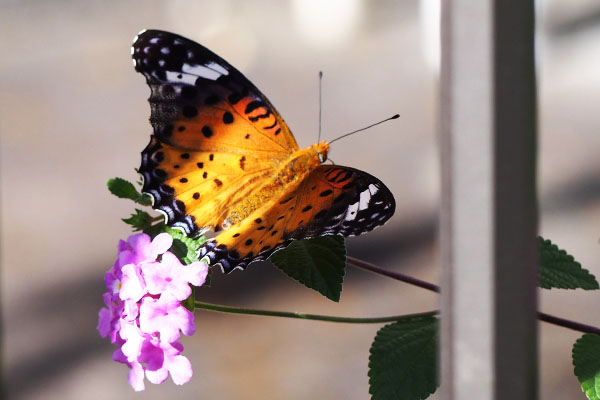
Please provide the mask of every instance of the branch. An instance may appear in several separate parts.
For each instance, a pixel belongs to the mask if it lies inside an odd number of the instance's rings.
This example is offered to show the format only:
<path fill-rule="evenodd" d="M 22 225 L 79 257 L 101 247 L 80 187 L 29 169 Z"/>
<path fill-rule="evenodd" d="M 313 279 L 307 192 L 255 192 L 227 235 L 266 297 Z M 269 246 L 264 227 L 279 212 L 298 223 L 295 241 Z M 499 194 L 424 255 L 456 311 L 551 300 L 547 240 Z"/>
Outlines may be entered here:
<path fill-rule="evenodd" d="M 538 312 L 538 319 L 556 325 L 568 328 L 580 332 L 593 334 L 600 335 L 600 329 L 596 327 L 588 325 L 565 319 L 547 314 L 546 313 Z"/>
<path fill-rule="evenodd" d="M 252 315 L 273 316 L 278 317 L 302 319 L 344 323 L 376 323 L 393 322 L 408 318 L 415 318 L 433 316 L 439 312 L 435 311 L 421 313 L 396 316 L 379 317 L 369 318 L 361 318 L 343 317 L 308 314 L 292 312 L 288 312 L 265 310 L 250 309 L 219 305 L 195 301 L 194 304 L 196 308 L 214 311 L 229 313 Z"/>
<path fill-rule="evenodd" d="M 440 287 L 434 284 L 424 281 L 418 279 L 410 276 L 399 273 L 382 268 L 370 263 L 350 256 L 346 256 L 347 262 L 359 268 L 373 272 L 379 274 L 390 277 L 397 280 L 432 291 L 440 293 Z"/>
<path fill-rule="evenodd" d="M 347 262 L 355 267 L 382 275 L 432 291 L 438 293 L 440 292 L 440 287 L 432 283 L 420 280 L 416 278 L 400 273 L 388 270 L 365 261 L 349 256 L 347 256 Z M 538 319 L 545 322 L 571 329 L 580 332 L 600 335 L 600 328 L 580 323 L 540 312 L 538 312 Z"/>

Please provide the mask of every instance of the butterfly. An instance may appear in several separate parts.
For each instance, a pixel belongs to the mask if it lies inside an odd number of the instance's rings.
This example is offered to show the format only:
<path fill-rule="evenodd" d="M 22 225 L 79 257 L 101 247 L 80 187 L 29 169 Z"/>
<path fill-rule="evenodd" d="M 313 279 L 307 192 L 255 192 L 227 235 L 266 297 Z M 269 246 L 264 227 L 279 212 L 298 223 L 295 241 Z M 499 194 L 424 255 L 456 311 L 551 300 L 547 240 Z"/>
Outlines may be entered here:
<path fill-rule="evenodd" d="M 395 212 L 395 200 L 390 191 L 381 181 L 365 172 L 348 167 L 324 164 L 329 148 L 328 142 L 321 142 L 301 150 L 286 123 L 271 103 L 246 77 L 224 60 L 198 43 L 169 32 L 147 29 L 136 36 L 132 48 L 132 55 L 136 71 L 144 75 L 150 88 L 151 124 L 154 132 L 149 143 L 142 153 L 140 172 L 143 178 L 143 192 L 152 195 L 154 208 L 165 214 L 168 224 L 183 230 L 190 236 L 196 236 L 210 229 L 218 233 L 214 238 L 207 240 L 200 250 L 200 257 L 208 257 L 212 266 L 220 264 L 226 274 L 236 268 L 244 269 L 251 262 L 265 259 L 294 240 L 332 234 L 348 236 L 359 235 L 385 223 Z"/>

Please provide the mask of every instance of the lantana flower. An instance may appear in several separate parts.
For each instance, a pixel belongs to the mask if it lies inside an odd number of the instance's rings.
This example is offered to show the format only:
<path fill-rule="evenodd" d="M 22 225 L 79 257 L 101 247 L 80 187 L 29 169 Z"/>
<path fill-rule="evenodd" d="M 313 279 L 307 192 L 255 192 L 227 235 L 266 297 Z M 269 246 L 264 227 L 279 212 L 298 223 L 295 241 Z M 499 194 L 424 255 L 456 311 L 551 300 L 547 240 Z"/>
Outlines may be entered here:
<path fill-rule="evenodd" d="M 184 348 L 178 341 L 181 333 L 188 336 L 195 332 L 194 315 L 180 303 L 192 294 L 190 285 L 199 286 L 204 285 L 209 267 L 201 261 L 184 266 L 177 257 L 168 251 L 172 244 L 172 237 L 167 233 L 161 233 L 152 240 L 146 233 L 131 235 L 126 241 L 120 241 L 118 248 L 118 257 L 113 266 L 105 275 L 106 292 L 103 296 L 105 305 L 99 313 L 98 331 L 102 337 L 108 337 L 112 343 L 120 347 L 113 353 L 113 360 L 126 364 L 130 369 L 128 380 L 131 386 L 137 391 L 144 390 L 144 375 L 151 383 L 162 383 L 170 375 L 175 384 L 183 384 L 189 381 L 192 375 L 192 368 L 188 359 L 181 354 Z"/>

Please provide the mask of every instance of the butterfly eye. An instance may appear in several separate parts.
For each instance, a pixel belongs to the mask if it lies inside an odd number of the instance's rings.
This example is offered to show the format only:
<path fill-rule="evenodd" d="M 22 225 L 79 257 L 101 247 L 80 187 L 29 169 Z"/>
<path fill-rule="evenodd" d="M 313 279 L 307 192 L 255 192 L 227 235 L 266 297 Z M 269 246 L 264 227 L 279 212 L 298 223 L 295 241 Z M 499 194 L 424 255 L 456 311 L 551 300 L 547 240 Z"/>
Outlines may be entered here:
<path fill-rule="evenodd" d="M 318 158 L 320 163 L 321 163 L 325 162 L 325 158 L 322 152 L 318 152 L 317 155 L 318 153 Z"/>

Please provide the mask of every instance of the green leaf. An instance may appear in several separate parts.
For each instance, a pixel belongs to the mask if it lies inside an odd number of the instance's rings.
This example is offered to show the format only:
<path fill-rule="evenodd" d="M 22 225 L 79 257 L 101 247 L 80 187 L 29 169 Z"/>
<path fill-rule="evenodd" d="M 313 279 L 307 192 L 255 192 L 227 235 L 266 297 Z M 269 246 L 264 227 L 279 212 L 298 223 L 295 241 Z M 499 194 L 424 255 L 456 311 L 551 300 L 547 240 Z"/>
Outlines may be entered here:
<path fill-rule="evenodd" d="M 583 391 L 590 400 L 600 400 L 600 336 L 593 334 L 585 334 L 575 342 L 573 346 L 572 353 L 574 372 L 580 383 Z"/>
<path fill-rule="evenodd" d="M 575 289 L 579 288 L 587 290 L 592 290 L 599 289 L 600 287 L 595 277 L 587 270 L 581 267 L 581 264 L 574 260 L 574 258 L 565 251 L 559 248 L 549 240 L 538 237 L 538 254 L 540 266 L 539 271 L 539 287 L 546 289 L 556 288 L 567 289 Z"/>
<path fill-rule="evenodd" d="M 107 181 L 107 186 L 110 192 L 114 195 L 120 198 L 125 198 L 134 200 L 138 198 L 140 194 L 135 188 L 133 184 L 124 179 L 118 177 L 116 178 L 112 178 Z"/>
<path fill-rule="evenodd" d="M 184 242 L 178 239 L 173 238 L 173 243 L 169 251 L 170 251 L 178 257 L 184 264 L 188 264 L 190 263 L 188 257 L 188 249 Z"/>
<path fill-rule="evenodd" d="M 172 252 L 186 265 L 194 262 L 199 261 L 198 252 L 199 248 L 206 240 L 204 236 L 201 236 L 197 238 L 188 238 L 185 233 L 178 229 L 168 227 L 164 227 L 164 231 L 169 233 L 173 238 L 173 245 L 170 250 Z"/>
<path fill-rule="evenodd" d="M 143 232 L 149 235 L 152 239 L 161 233 L 166 232 L 167 227 L 164 222 L 161 222 L 151 225 L 143 230 Z"/>
<path fill-rule="evenodd" d="M 192 285 L 190 285 L 192 292 L 190 296 L 185 300 L 181 302 L 182 305 L 189 310 L 189 311 L 194 312 L 195 306 L 195 287 Z"/>
<path fill-rule="evenodd" d="M 107 181 L 107 186 L 110 192 L 117 197 L 122 198 L 130 199 L 141 205 L 150 206 L 152 203 L 150 196 L 138 192 L 134 185 L 128 181 L 124 179 L 118 177 L 116 178 L 112 178 Z"/>
<path fill-rule="evenodd" d="M 438 322 L 436 317 L 407 317 L 407 318 L 385 326 L 378 331 L 370 348 L 369 367 L 369 392 L 372 396 L 372 400 L 385 400 L 389 399 L 418 400 L 425 399 L 435 392 L 437 385 L 437 338 Z"/>
<path fill-rule="evenodd" d="M 332 300 L 338 302 L 340 298 L 346 263 L 346 253 L 343 236 L 335 235 L 326 235 L 309 239 L 292 241 L 289 246 L 273 254 L 270 259 L 276 267 L 294 279 L 308 287 L 317 291 Z"/>
<path fill-rule="evenodd" d="M 143 231 L 149 228 L 152 222 L 152 217 L 146 212 L 135 208 L 136 213 L 132 214 L 130 218 L 124 218 L 121 220 L 128 224 L 133 226 L 134 231 Z"/>

